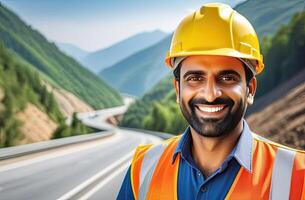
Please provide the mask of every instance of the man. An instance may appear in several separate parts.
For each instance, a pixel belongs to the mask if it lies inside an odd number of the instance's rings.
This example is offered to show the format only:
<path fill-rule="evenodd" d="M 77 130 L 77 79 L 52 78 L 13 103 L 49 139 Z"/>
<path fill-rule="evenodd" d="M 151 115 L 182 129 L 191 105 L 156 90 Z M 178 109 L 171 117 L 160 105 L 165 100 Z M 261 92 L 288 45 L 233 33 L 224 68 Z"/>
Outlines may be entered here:
<path fill-rule="evenodd" d="M 198 11 L 183 19 L 174 33 L 170 49 L 165 62 L 174 69 L 174 85 L 182 113 L 190 125 L 185 131 L 183 135 L 175 137 L 159 145 L 147 145 L 138 147 L 117 199 L 159 199 L 163 200 L 180 199 L 277 199 L 305 199 L 305 186 L 304 182 L 305 168 L 305 156 L 304 152 L 293 150 L 260 137 L 251 132 L 244 118 L 245 111 L 253 102 L 257 84 L 255 76 L 263 70 L 264 65 L 260 53 L 257 35 L 248 20 L 226 5 L 217 3 L 203 5 Z"/>

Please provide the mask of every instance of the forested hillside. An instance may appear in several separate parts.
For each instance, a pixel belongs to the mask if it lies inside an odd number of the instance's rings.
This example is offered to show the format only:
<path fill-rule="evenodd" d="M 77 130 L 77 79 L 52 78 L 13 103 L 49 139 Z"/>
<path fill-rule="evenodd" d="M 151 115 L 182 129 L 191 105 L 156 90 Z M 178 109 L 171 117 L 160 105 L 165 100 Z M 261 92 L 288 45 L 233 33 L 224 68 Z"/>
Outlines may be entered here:
<path fill-rule="evenodd" d="M 0 39 L 6 47 L 10 49 L 46 76 L 49 82 L 53 85 L 71 92 L 95 108 L 104 108 L 122 104 L 122 100 L 119 94 L 98 77 L 83 67 L 72 58 L 62 53 L 54 44 L 49 42 L 45 37 L 31 27 L 27 25 L 17 16 L 2 5 L 0 3 Z"/>
<path fill-rule="evenodd" d="M 265 39 L 263 45 L 263 52 L 265 59 L 265 68 L 264 73 L 258 76 L 258 88 L 256 98 L 263 96 L 282 83 L 288 80 L 295 75 L 301 70 L 305 68 L 305 11 L 298 13 L 292 18 L 289 24 L 282 27 L 278 30 L 274 37 L 270 39 Z"/>
<path fill-rule="evenodd" d="M 305 11 L 295 14 L 289 24 L 280 28 L 272 38 L 264 40 L 262 45 L 265 61 L 265 70 L 258 77 L 258 90 L 256 95 L 256 99 L 265 95 L 281 84 L 283 84 L 305 68 Z M 172 75 L 166 77 L 155 87 L 141 99 L 137 101 L 132 105 L 124 116 L 120 126 L 139 128 L 168 132 L 176 134 L 183 131 L 186 123 L 183 124 L 181 120 L 181 114 L 177 103 L 175 103 L 174 92 L 172 82 Z M 175 127 L 173 120 L 171 120 L 176 118 L 180 125 Z M 156 92 L 161 90 L 163 92 Z"/>
<path fill-rule="evenodd" d="M 150 91 L 141 99 L 137 101 L 129 107 L 122 120 L 120 123 L 121 126 L 152 130 L 165 132 L 176 133 L 181 132 L 186 126 L 186 122 L 181 114 L 180 109 L 178 105 L 175 100 L 175 93 L 173 89 L 173 77 L 170 75 L 165 78 Z"/>
<path fill-rule="evenodd" d="M 240 4 L 235 7 L 238 12 L 247 17 L 254 27 L 261 40 L 263 39 L 263 36 L 272 35 L 279 29 L 279 25 L 288 24 L 292 17 L 295 13 L 300 12 L 305 9 L 305 4 L 304 0 L 289 0 L 291 1 L 283 0 L 247 0 Z"/>
<path fill-rule="evenodd" d="M 20 59 L 7 49 L 0 42 L 0 147 L 15 146 L 24 136 L 21 130 L 23 123 L 16 117 L 25 110 L 30 103 L 49 116 L 50 120 L 57 124 L 57 134 L 53 137 L 60 137 L 83 133 L 87 131 L 85 127 L 81 125 L 74 119 L 75 126 L 69 127 L 64 124 L 65 120 L 59 109 L 58 105 L 54 98 L 53 94 L 48 91 L 46 86 L 42 82 L 39 72 Z"/>

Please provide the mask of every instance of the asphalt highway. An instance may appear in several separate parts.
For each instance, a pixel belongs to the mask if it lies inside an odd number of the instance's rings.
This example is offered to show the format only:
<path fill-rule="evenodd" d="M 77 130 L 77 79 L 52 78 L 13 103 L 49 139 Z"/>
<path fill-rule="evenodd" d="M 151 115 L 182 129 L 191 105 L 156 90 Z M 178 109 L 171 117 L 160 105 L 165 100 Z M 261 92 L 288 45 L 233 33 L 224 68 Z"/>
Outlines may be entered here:
<path fill-rule="evenodd" d="M 132 155 L 137 145 L 141 144 L 161 142 L 160 138 L 146 134 L 120 129 L 107 125 L 109 129 L 113 129 L 114 135 L 93 141 L 77 144 L 48 151 L 37 155 L 29 156 L 25 159 L 20 159 L 13 162 L 0 163 L 0 200 L 52 200 L 57 199 L 61 200 L 66 199 L 103 199 L 110 200 L 115 198 L 127 169 L 129 167 Z M 100 119 L 105 119 L 105 115 L 111 115 L 111 110 L 108 109 L 104 114 L 101 110 L 97 113 L 82 116 L 84 121 L 100 126 L 104 123 Z"/>
<path fill-rule="evenodd" d="M 5 165 L 0 165 L 0 199 L 21 199 L 36 200 L 49 199 L 115 199 L 117 193 L 124 175 L 129 165 L 133 151 L 138 144 L 151 143 L 161 140 L 153 136 L 117 129 L 115 135 L 107 138 L 81 145 L 76 145 L 72 148 L 62 148 L 54 152 L 24 160 Z M 82 191 L 85 183 L 95 178 L 98 180 L 85 192 Z M 79 195 L 75 195 L 79 192 L 83 192 Z"/>

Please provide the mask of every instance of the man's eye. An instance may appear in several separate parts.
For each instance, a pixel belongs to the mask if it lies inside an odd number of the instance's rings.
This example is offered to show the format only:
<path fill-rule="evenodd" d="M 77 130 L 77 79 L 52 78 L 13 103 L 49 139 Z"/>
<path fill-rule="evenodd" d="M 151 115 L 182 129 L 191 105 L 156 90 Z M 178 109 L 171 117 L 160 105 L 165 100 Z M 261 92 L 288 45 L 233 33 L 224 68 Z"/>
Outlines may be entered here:
<path fill-rule="evenodd" d="M 220 78 L 219 76 L 219 81 L 226 82 L 238 82 L 239 80 L 239 78 L 235 76 L 221 76 Z"/>
<path fill-rule="evenodd" d="M 187 81 L 202 81 L 203 79 L 203 77 L 199 76 L 191 76 L 187 78 Z"/>

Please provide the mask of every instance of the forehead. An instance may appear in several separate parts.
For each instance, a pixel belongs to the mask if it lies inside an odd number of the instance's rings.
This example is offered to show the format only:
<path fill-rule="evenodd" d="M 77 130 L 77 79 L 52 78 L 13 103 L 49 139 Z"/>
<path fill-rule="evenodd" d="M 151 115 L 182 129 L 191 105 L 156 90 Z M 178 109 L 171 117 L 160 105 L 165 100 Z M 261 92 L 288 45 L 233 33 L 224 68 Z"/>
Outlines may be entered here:
<path fill-rule="evenodd" d="M 224 56 L 201 55 L 195 55 L 197 56 L 190 56 L 184 59 L 181 64 L 181 70 L 180 72 L 182 75 L 191 70 L 202 71 L 208 74 L 209 73 L 216 74 L 219 72 L 227 70 L 233 70 L 240 74 L 242 76 L 245 74 L 242 62 L 236 58 L 232 57 Z"/>

